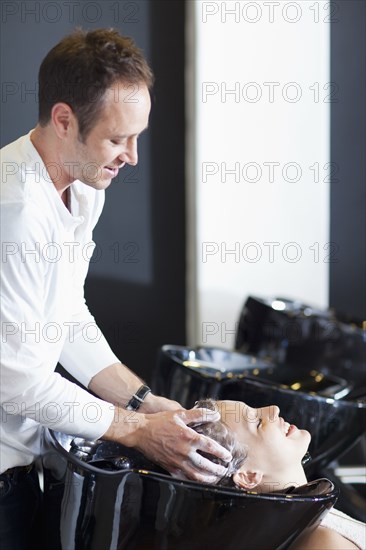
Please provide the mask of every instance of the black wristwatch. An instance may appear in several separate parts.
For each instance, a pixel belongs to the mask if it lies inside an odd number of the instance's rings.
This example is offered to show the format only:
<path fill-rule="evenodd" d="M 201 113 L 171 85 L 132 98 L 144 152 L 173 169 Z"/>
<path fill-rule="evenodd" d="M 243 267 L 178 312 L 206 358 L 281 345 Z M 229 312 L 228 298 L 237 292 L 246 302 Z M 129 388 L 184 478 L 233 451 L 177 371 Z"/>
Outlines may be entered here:
<path fill-rule="evenodd" d="M 134 411 L 138 410 L 148 394 L 152 391 L 151 390 L 147 385 L 142 385 L 136 392 L 129 401 L 126 406 L 126 410 Z"/>

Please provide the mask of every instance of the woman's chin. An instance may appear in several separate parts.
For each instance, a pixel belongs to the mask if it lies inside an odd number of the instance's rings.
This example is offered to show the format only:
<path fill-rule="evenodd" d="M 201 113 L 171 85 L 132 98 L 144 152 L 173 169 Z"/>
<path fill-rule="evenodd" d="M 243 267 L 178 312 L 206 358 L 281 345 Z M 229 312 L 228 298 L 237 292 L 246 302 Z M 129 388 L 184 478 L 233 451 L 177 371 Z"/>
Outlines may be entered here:
<path fill-rule="evenodd" d="M 311 440 L 311 436 L 310 432 L 309 432 L 306 430 L 301 430 L 304 434 L 304 439 L 305 437 L 308 441 L 308 445 L 310 444 Z"/>

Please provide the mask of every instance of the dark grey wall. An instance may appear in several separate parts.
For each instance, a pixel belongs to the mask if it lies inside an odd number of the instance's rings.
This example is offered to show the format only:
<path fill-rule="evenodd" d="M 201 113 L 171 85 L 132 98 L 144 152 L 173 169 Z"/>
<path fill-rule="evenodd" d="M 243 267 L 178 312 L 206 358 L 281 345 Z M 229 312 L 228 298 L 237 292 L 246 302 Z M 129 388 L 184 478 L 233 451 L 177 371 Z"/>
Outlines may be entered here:
<path fill-rule="evenodd" d="M 150 381 L 158 347 L 166 343 L 185 344 L 185 184 L 184 149 L 185 124 L 184 109 L 184 21 L 185 1 L 154 0 L 150 5 L 149 19 L 150 31 L 150 56 L 156 79 L 153 96 L 153 106 L 150 122 L 148 155 L 150 183 L 148 205 L 150 217 L 149 239 L 139 241 L 135 238 L 136 232 L 129 232 L 131 245 L 125 235 L 121 233 L 120 265 L 125 274 L 129 270 L 137 272 L 142 261 L 149 265 L 149 277 L 143 281 L 126 277 L 122 280 L 108 274 L 89 277 L 86 290 L 89 301 L 113 348 L 130 367 Z M 139 198 L 132 198 L 125 206 L 132 211 L 136 225 L 145 224 L 144 214 L 139 208 Z M 109 211 L 103 215 L 103 224 L 115 223 L 116 214 Z M 115 203 L 114 195 L 108 193 L 108 204 L 119 212 L 121 203 Z M 109 246 L 115 242 L 115 229 L 108 230 Z M 136 183 L 131 182 L 131 192 L 140 193 L 139 188 L 141 177 Z M 104 225 L 98 224 L 96 236 L 98 242 L 99 231 L 104 231 Z M 130 263 L 137 258 L 135 265 Z M 144 161 L 140 159 L 141 168 Z"/>
<path fill-rule="evenodd" d="M 94 235 L 97 247 L 90 269 L 86 287 L 87 302 L 117 356 L 149 381 L 158 346 L 168 342 L 183 344 L 185 339 L 185 254 L 184 155 L 184 1 L 101 1 L 55 2 L 26 0 L 18 2 L 1 1 L 1 69 L 2 91 L 0 137 L 2 146 L 27 132 L 36 125 L 38 112 L 37 95 L 37 78 L 39 66 L 46 53 L 66 34 L 78 26 L 88 29 L 107 27 L 117 28 L 124 35 L 132 36 L 144 51 L 153 68 L 156 78 L 150 128 L 139 140 L 139 165 L 135 168 L 126 167 L 106 192 L 106 205 Z"/>
<path fill-rule="evenodd" d="M 330 306 L 356 319 L 366 320 L 366 139 L 366 2 L 362 0 L 337 0 L 338 11 L 331 27 L 331 80 L 339 85 L 339 101 L 331 104 L 331 161 L 338 166 L 338 181 L 331 184 L 331 198 L 330 211 L 331 217 L 330 240 L 337 244 L 339 261 L 335 263 L 330 263 Z"/>

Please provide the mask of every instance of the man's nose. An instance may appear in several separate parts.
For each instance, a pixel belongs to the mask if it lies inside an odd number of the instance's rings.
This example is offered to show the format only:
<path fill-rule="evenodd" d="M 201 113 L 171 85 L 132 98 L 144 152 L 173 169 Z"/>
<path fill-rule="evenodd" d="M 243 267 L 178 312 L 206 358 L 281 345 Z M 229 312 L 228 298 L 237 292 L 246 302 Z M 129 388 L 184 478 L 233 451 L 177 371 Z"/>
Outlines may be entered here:
<path fill-rule="evenodd" d="M 119 157 L 121 161 L 130 165 L 137 165 L 138 161 L 138 159 L 137 140 L 132 140 L 134 141 L 129 142 L 127 148 Z"/>

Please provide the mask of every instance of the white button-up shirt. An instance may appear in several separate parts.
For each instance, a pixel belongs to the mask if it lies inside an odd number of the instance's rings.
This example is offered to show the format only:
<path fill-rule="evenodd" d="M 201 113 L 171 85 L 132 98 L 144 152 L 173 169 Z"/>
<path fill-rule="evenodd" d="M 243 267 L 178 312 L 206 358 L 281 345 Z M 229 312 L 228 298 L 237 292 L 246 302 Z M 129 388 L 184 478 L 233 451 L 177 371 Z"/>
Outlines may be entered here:
<path fill-rule="evenodd" d="M 92 395 L 54 372 L 58 361 L 77 379 L 87 387 L 94 374 L 118 361 L 87 308 L 84 298 L 84 283 L 93 249 L 92 233 L 103 208 L 104 194 L 76 180 L 71 186 L 71 212 L 66 208 L 49 176 L 42 160 L 30 139 L 31 132 L 1 150 L 1 243 L 2 247 L 1 284 L 1 355 L 0 392 L 1 398 L 0 473 L 13 466 L 30 464 L 39 455 L 42 426 L 75 435 L 95 439 L 104 434 L 113 420 L 114 406 Z"/>

